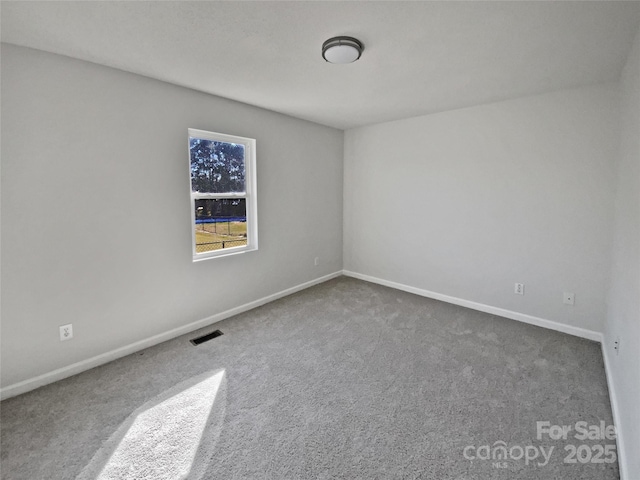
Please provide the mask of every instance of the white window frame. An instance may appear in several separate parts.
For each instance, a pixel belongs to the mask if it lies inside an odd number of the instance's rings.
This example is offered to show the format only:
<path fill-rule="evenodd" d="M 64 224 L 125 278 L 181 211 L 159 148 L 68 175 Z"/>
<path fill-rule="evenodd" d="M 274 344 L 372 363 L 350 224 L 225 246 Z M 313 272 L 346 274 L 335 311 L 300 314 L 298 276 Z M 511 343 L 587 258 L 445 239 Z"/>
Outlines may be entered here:
<path fill-rule="evenodd" d="M 187 141 L 189 168 L 189 183 L 191 218 L 192 248 L 193 262 L 258 250 L 257 194 L 256 169 L 256 139 L 248 138 L 189 128 Z M 191 162 L 190 141 L 191 137 L 221 142 L 243 145 L 245 154 L 244 162 L 245 168 L 245 193 L 201 193 L 192 191 L 191 182 Z M 196 237 L 195 230 L 196 222 L 195 201 L 199 199 L 245 199 L 246 209 L 247 237 L 247 245 L 226 248 L 200 253 L 196 253 Z"/>

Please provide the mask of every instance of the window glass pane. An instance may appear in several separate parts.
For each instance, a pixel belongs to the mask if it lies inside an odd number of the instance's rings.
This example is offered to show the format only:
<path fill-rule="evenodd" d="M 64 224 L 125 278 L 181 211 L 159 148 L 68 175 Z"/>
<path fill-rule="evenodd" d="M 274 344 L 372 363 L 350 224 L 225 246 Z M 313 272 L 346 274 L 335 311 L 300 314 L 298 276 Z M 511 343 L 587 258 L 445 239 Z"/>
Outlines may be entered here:
<path fill-rule="evenodd" d="M 195 223 L 196 253 L 201 253 L 210 251 L 247 245 L 246 199 L 199 199 L 194 201 L 195 211 Z"/>
<path fill-rule="evenodd" d="M 245 145 L 189 137 L 192 192 L 211 193 L 245 193 Z"/>

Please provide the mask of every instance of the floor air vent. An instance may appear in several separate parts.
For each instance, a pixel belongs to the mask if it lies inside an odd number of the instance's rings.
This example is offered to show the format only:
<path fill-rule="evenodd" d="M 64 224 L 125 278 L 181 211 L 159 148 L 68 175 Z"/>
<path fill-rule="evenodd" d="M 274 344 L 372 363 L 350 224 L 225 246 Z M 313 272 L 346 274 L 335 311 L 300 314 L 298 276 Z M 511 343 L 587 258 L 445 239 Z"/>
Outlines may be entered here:
<path fill-rule="evenodd" d="M 196 346 L 200 344 L 208 341 L 219 336 L 223 335 L 223 334 L 220 330 L 216 330 L 216 331 L 204 335 L 191 340 L 190 341 L 192 344 Z"/>

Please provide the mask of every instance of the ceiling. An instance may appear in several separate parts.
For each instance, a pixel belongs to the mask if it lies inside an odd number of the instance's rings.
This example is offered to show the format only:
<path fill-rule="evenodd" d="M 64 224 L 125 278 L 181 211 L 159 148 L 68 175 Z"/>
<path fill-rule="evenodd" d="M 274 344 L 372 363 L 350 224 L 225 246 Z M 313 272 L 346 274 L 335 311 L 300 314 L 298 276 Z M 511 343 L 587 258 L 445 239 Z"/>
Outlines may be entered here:
<path fill-rule="evenodd" d="M 640 21 L 640 2 L 589 1 L 563 2 L 490 1 L 390 2 L 357 1 L 235 2 L 159 2 L 131 1 L 125 2 L 5 1 L 1 3 L 1 41 L 53 52 L 121 69 L 342 129 L 618 79 Z M 322 41 L 337 35 L 355 36 L 366 45 L 362 58 L 351 65 L 326 64 L 321 56 Z"/>

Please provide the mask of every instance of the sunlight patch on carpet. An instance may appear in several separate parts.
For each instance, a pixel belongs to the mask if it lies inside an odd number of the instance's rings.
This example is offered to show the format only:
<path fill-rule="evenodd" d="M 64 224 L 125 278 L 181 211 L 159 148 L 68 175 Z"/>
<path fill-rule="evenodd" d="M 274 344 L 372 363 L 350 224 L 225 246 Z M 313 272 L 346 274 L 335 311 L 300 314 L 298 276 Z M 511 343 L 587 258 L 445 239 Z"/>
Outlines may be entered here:
<path fill-rule="evenodd" d="M 203 474 L 220 431 L 215 428 L 207 429 L 218 416 L 214 415 L 214 405 L 225 374 L 223 370 L 212 374 L 202 375 L 180 384 L 145 404 L 134 412 L 129 417 L 104 445 L 84 471 L 78 478 L 94 478 L 98 480 L 125 479 L 152 479 L 156 480 L 198 478 Z"/>

